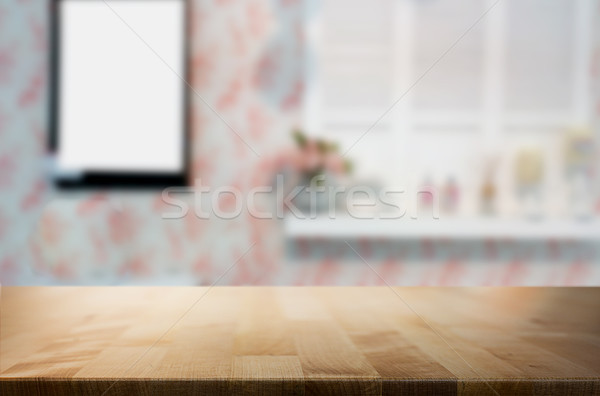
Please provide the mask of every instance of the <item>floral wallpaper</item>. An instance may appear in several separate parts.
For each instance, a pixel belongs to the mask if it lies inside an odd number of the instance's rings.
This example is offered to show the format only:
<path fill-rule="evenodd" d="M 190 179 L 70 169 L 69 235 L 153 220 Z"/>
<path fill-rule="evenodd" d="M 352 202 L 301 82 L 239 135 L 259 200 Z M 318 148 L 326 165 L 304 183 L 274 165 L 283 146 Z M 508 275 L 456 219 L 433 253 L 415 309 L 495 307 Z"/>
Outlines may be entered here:
<path fill-rule="evenodd" d="M 3 285 L 58 284 L 311 285 L 468 285 L 600 285 L 600 249 L 595 243 L 546 241 L 534 242 L 513 241 L 355 240 L 349 242 L 376 271 L 371 270 L 343 241 L 286 240 L 281 220 L 261 220 L 244 213 L 234 220 L 199 219 L 191 212 L 182 219 L 162 219 L 162 214 L 169 210 L 159 193 L 121 192 L 58 192 L 49 184 L 45 159 L 47 78 L 46 73 L 48 0 L 10 0 L 0 3 L 0 281 Z M 277 169 L 277 153 L 290 144 L 289 130 L 301 123 L 305 57 L 310 55 L 304 44 L 303 25 L 307 8 L 305 2 L 294 0 L 194 0 L 192 8 L 191 83 L 200 96 L 192 95 L 192 176 L 208 186 L 234 185 L 243 192 L 265 183 Z M 594 54 L 590 72 L 600 75 L 600 45 Z M 225 194 L 217 203 L 225 209 L 234 204 Z M 591 87 L 597 98 L 596 114 L 600 114 L 600 87 Z"/>

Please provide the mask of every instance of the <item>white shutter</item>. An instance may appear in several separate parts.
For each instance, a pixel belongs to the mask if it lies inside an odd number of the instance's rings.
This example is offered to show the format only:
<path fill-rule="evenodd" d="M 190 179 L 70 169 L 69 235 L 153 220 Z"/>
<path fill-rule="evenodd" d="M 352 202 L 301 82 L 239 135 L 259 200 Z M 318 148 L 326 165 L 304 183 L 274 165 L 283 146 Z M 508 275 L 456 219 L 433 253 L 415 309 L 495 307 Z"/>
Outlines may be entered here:
<path fill-rule="evenodd" d="M 393 78 L 393 46 L 392 25 L 394 16 L 392 12 L 393 0 L 327 0 L 322 3 L 322 19 L 320 45 L 318 60 L 318 71 L 321 84 L 322 129 L 332 132 L 364 132 L 392 102 L 392 93 L 390 82 Z M 386 120 L 381 124 L 380 129 L 389 126 Z"/>

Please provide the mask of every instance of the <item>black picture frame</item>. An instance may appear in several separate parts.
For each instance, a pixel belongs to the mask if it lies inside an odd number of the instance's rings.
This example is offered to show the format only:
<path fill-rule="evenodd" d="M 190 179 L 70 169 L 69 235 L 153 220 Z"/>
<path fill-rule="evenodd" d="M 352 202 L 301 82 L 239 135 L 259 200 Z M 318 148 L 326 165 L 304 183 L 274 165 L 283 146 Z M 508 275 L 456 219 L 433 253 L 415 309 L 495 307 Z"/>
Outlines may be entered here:
<path fill-rule="evenodd" d="M 174 2 L 178 1 L 183 3 L 184 40 L 183 44 L 183 69 L 181 77 L 186 81 L 180 81 L 183 86 L 183 107 L 181 116 L 183 121 L 182 142 L 182 169 L 178 172 L 144 172 L 84 171 L 74 177 L 66 175 L 55 174 L 52 178 L 55 186 L 60 189 L 100 189 L 155 190 L 175 186 L 190 186 L 190 152 L 189 148 L 190 134 L 190 90 L 187 83 L 190 79 L 189 59 L 190 54 L 189 43 L 190 29 L 189 16 L 190 0 L 169 0 Z M 57 155 L 60 147 L 60 83 L 61 72 L 60 57 L 60 42 L 61 22 L 58 10 L 61 0 L 51 0 L 49 16 L 49 55 L 48 72 L 49 76 L 48 125 L 48 150 L 50 157 Z M 82 1 L 96 1 L 100 2 L 104 0 L 78 0 Z M 138 0 L 151 2 L 155 0 Z"/>

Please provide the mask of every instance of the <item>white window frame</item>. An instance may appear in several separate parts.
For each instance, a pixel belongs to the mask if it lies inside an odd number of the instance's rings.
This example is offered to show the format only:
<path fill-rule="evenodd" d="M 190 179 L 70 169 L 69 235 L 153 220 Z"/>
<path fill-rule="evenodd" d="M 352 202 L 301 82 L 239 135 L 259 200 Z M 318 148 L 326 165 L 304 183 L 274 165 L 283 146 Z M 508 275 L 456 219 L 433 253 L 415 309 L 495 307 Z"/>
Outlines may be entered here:
<path fill-rule="evenodd" d="M 594 0 L 576 0 L 575 21 L 575 38 L 572 97 L 572 108 L 564 113 L 544 112 L 537 114 L 508 113 L 504 107 L 504 75 L 507 39 L 507 13 L 508 1 L 485 0 L 484 9 L 494 7 L 480 22 L 484 27 L 485 36 L 484 49 L 484 68 L 482 81 L 483 95 L 483 110 L 476 113 L 451 111 L 443 113 L 415 111 L 409 94 L 404 97 L 385 118 L 379 129 L 369 132 L 369 138 L 381 142 L 380 147 L 395 150 L 395 165 L 386 164 L 383 174 L 391 168 L 402 169 L 408 166 L 403 161 L 406 148 L 402 143 L 408 141 L 417 129 L 425 127 L 474 128 L 480 131 L 486 146 L 493 147 L 502 141 L 503 134 L 512 128 L 546 129 L 550 131 L 556 131 L 576 125 L 590 125 L 592 118 L 592 97 L 590 72 L 594 10 Z M 340 114 L 334 117 L 328 117 L 330 121 L 364 126 L 359 132 L 329 133 L 324 122 L 318 61 L 307 57 L 306 62 L 308 80 L 304 103 L 304 125 L 306 132 L 339 141 L 343 150 L 353 144 L 377 119 L 382 114 Z M 391 75 L 392 96 L 399 97 L 417 78 L 414 69 L 414 46 L 415 0 L 396 0 L 394 6 L 394 28 L 393 47 L 397 49 L 394 54 Z M 307 44 L 312 54 L 322 53 L 322 33 L 323 15 L 318 11 L 315 16 L 313 5 L 307 10 L 306 31 Z M 382 176 L 388 184 L 394 184 L 394 174 Z"/>

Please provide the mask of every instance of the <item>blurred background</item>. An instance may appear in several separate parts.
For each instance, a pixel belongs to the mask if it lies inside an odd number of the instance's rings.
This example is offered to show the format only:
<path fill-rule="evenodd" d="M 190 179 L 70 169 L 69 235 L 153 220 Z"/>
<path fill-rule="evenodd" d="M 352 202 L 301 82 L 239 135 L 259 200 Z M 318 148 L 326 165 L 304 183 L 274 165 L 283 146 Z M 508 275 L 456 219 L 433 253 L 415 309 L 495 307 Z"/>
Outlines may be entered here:
<path fill-rule="evenodd" d="M 199 218 L 191 211 L 181 219 L 164 219 L 164 214 L 172 210 L 160 192 L 99 191 L 61 192 L 54 189 L 46 168 L 48 64 L 48 0 L 7 0 L 0 2 L 0 282 L 4 285 L 56 284 L 109 285 L 115 284 L 250 285 L 519 285 L 600 285 L 600 0 L 370 0 L 195 0 L 191 1 L 190 83 L 218 115 L 197 96 L 191 95 L 192 132 L 190 141 L 192 177 L 211 187 L 233 186 L 244 193 L 272 184 L 277 175 L 285 175 L 287 185 L 310 186 L 313 175 L 326 175 L 326 184 L 345 188 L 368 186 L 371 191 L 402 191 L 388 198 L 405 214 L 388 219 L 389 207 L 360 196 L 299 207 L 308 215 L 261 219 L 244 211 L 233 219 Z M 216 202 L 224 211 L 236 204 L 224 194 Z M 348 213 L 347 200 L 361 207 L 358 212 Z"/>

